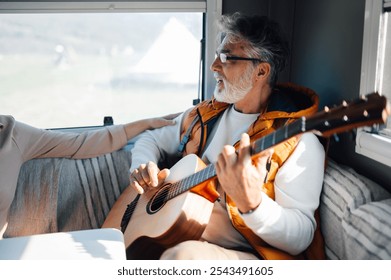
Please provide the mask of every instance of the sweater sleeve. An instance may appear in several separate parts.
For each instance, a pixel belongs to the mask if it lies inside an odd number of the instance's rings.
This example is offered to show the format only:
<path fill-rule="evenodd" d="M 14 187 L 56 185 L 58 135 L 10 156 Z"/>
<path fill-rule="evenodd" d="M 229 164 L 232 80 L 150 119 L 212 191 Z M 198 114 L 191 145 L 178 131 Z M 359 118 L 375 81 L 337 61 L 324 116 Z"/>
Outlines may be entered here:
<path fill-rule="evenodd" d="M 36 128 L 20 122 L 15 122 L 13 135 L 14 141 L 20 151 L 24 161 L 34 158 L 60 157 L 73 158 L 85 158 L 94 157 L 117 150 L 126 145 L 127 141 L 126 134 L 123 126 L 121 125 L 106 127 L 99 129 L 87 131 L 80 133 L 53 131 Z"/>
<path fill-rule="evenodd" d="M 259 236 L 268 243 L 293 255 L 299 254 L 307 248 L 311 242 L 316 228 L 316 222 L 314 216 L 314 212 L 318 208 L 324 173 L 324 165 L 325 153 L 323 148 L 316 136 L 311 133 L 305 133 L 302 137 L 293 153 L 279 170 L 277 173 L 274 185 L 275 189 L 275 201 L 269 198 L 266 194 L 262 193 L 262 202 L 254 212 L 242 216 L 246 224 L 250 228 Z"/>
<path fill-rule="evenodd" d="M 130 171 L 132 171 L 137 168 L 142 164 L 146 163 L 150 161 L 157 163 L 161 160 L 168 155 L 175 155 L 178 153 L 177 150 L 179 146 L 180 132 L 181 124 L 184 113 L 175 118 L 175 125 L 170 126 L 166 126 L 159 129 L 147 131 L 141 134 L 135 143 L 132 152 L 132 160 L 131 164 Z"/>

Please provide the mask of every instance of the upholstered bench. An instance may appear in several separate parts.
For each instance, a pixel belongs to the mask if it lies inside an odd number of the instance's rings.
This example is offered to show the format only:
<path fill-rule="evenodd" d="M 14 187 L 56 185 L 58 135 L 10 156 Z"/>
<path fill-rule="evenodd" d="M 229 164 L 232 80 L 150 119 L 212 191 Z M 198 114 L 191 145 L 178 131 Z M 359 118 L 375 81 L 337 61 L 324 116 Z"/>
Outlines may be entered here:
<path fill-rule="evenodd" d="M 46 233 L 75 231 L 100 228 L 111 207 L 120 194 L 128 185 L 128 170 L 131 159 L 130 149 L 126 148 L 119 151 L 96 158 L 80 160 L 60 159 L 38 159 L 30 161 L 24 164 L 20 174 L 15 198 L 12 204 L 8 228 L 4 237 L 12 237 Z M 380 186 L 372 181 L 360 175 L 350 168 L 329 160 L 325 175 L 320 207 L 321 227 L 325 241 L 326 255 L 328 259 L 391 259 L 391 195 Z"/>

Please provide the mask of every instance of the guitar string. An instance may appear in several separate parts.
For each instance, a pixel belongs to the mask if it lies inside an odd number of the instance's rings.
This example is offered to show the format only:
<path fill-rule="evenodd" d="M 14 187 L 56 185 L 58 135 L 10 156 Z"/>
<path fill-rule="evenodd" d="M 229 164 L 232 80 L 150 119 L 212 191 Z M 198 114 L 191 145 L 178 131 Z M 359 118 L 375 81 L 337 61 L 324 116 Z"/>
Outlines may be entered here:
<path fill-rule="evenodd" d="M 164 196 L 159 196 L 157 192 L 155 200 L 156 204 L 161 204 L 166 202 L 171 199 L 189 190 L 193 187 L 200 184 L 200 183 L 213 177 L 216 175 L 215 169 L 213 163 L 205 168 L 181 180 L 168 185 L 167 190 L 168 188 L 168 194 Z M 164 186 L 160 188 L 163 192 Z"/>

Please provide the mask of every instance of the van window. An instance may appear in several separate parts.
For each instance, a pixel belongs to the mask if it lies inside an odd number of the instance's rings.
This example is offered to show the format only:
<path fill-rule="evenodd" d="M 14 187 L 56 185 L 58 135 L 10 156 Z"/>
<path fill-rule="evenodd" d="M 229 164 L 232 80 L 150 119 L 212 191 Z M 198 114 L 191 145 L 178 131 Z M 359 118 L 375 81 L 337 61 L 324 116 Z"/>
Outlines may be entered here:
<path fill-rule="evenodd" d="M 360 94 L 363 95 L 373 92 L 377 92 L 383 95 L 390 101 L 391 99 L 391 84 L 390 80 L 391 70 L 391 0 L 366 0 L 365 13 L 363 47 Z M 385 124 L 372 127 L 358 129 L 356 140 L 356 152 L 391 167 L 391 117 L 389 117 Z"/>
<path fill-rule="evenodd" d="M 127 122 L 146 117 L 157 116 L 182 111 L 190 107 L 199 94 L 201 44 L 203 24 L 203 12 L 150 13 L 121 13 L 96 13 L 14 13 L 0 14 L 0 96 L 1 100 L 0 113 L 12 115 L 19 120 L 41 128 L 75 127 L 102 125 L 104 116 L 112 116 L 115 124 Z"/>

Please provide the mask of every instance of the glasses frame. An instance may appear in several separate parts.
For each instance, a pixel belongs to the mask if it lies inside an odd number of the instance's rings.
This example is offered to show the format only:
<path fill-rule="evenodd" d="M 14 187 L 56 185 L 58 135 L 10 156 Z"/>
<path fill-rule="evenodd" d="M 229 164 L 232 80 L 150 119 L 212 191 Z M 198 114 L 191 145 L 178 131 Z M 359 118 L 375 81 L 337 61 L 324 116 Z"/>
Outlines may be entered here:
<path fill-rule="evenodd" d="M 233 56 L 228 56 L 227 54 L 223 53 L 216 53 L 216 57 L 219 57 L 220 61 L 224 64 L 225 63 L 229 60 L 234 60 L 251 61 L 255 61 L 264 62 L 263 60 L 256 58 L 241 57 Z"/>

